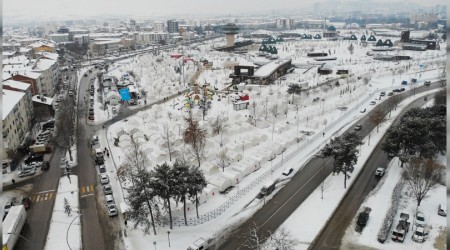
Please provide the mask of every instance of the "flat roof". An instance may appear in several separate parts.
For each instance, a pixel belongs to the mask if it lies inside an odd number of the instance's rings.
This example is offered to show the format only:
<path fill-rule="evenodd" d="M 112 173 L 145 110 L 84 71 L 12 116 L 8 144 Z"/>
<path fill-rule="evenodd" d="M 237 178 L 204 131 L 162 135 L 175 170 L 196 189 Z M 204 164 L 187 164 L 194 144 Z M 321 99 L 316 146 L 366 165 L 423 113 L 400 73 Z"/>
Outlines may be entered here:
<path fill-rule="evenodd" d="M 2 93 L 3 91 L 2 108 L 3 106 L 2 120 L 4 120 L 17 104 L 22 99 L 25 94 L 25 93 L 17 91 L 8 90 L 3 88 Z"/>
<path fill-rule="evenodd" d="M 266 77 L 273 73 L 273 72 L 281 66 L 287 63 L 291 62 L 290 58 L 285 60 L 277 60 L 266 64 L 260 67 L 259 69 L 255 71 L 254 76 L 257 77 Z"/>
<path fill-rule="evenodd" d="M 53 98 L 48 97 L 40 95 L 36 95 L 32 97 L 32 101 L 35 102 L 44 104 L 49 105 L 51 105 L 53 101 Z M 45 98 L 45 101 L 42 100 L 42 98 Z M 37 97 L 40 96 L 40 98 Z"/>
<path fill-rule="evenodd" d="M 14 88 L 26 91 L 30 86 L 30 84 L 18 81 L 16 81 L 11 79 L 3 82 L 3 85 L 7 85 Z"/>

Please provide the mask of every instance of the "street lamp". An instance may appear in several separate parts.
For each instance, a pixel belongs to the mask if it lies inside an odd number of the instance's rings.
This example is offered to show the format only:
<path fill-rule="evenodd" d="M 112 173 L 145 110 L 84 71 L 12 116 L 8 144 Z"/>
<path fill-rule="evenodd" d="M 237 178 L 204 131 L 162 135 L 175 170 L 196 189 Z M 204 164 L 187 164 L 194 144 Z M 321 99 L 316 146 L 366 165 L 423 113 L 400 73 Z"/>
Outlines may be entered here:
<path fill-rule="evenodd" d="M 170 239 L 169 234 L 170 236 L 170 231 L 167 231 L 168 237 L 168 241 L 169 247 L 170 249 Z"/>
<path fill-rule="evenodd" d="M 69 244 L 68 240 L 68 236 L 70 228 L 72 224 L 75 220 L 77 218 L 83 214 L 78 214 L 71 222 L 69 225 L 69 226 L 66 233 L 66 241 L 68 246 L 70 250 L 72 250 L 72 249 Z"/>

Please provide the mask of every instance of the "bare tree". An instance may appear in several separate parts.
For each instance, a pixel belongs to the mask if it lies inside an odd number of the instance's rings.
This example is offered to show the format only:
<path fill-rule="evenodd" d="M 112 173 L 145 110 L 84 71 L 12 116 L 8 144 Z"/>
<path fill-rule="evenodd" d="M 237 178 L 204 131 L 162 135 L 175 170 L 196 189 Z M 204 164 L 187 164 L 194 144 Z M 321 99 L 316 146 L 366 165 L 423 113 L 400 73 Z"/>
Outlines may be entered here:
<path fill-rule="evenodd" d="M 192 153 L 196 159 L 198 163 L 199 168 L 201 164 L 201 160 L 203 157 L 206 140 L 206 130 L 200 127 L 198 120 L 193 117 L 191 112 L 188 116 L 184 118 L 186 126 L 186 128 L 183 134 L 183 138 L 185 143 L 189 145 Z"/>
<path fill-rule="evenodd" d="M 162 137 L 163 141 L 163 147 L 166 148 L 167 148 L 169 155 L 169 161 L 172 161 L 172 153 L 174 145 L 175 137 L 175 136 L 171 130 L 169 128 L 168 124 L 167 124 L 163 126 L 163 133 Z"/>
<path fill-rule="evenodd" d="M 253 123 L 256 127 L 257 115 L 258 114 L 256 101 L 253 101 L 251 105 L 250 112 L 252 117 Z"/>
<path fill-rule="evenodd" d="M 227 149 L 224 149 L 218 153 L 217 156 L 217 164 L 223 171 L 224 173 L 224 169 L 230 165 L 230 160 L 227 154 Z"/>
<path fill-rule="evenodd" d="M 220 145 L 222 148 L 223 144 L 223 134 L 224 130 L 228 127 L 228 122 L 227 118 L 220 115 L 219 115 L 211 122 L 211 126 L 213 134 L 219 134 L 220 136 Z"/>
<path fill-rule="evenodd" d="M 73 98 L 67 98 L 61 102 L 56 118 L 55 125 L 55 135 L 48 141 L 54 146 L 62 149 L 66 152 L 67 150 L 69 153 L 70 161 L 73 161 L 72 153 L 71 148 L 75 140 L 75 122 L 76 117 L 75 102 Z"/>
<path fill-rule="evenodd" d="M 403 176 L 406 181 L 411 189 L 417 201 L 417 206 L 421 206 L 420 205 L 422 201 L 426 196 L 429 191 L 444 181 L 445 173 L 445 168 L 446 167 L 431 159 L 425 159 L 415 158 L 410 160 L 410 164 L 407 164 L 403 172 Z"/>
<path fill-rule="evenodd" d="M 262 247 L 264 242 L 263 238 L 258 235 L 259 228 L 257 226 L 255 222 L 253 222 L 253 226 L 251 227 L 250 228 L 248 234 L 244 235 L 245 241 L 243 244 L 243 246 L 249 249 L 254 249 L 258 250 L 262 249 Z"/>
<path fill-rule="evenodd" d="M 389 118 L 391 115 L 392 110 L 396 110 L 397 107 L 400 102 L 400 98 L 396 95 L 392 96 L 387 100 L 387 101 L 389 109 Z"/>
<path fill-rule="evenodd" d="M 377 134 L 379 130 L 379 125 L 383 123 L 387 120 L 385 116 L 385 112 L 380 108 L 376 108 L 376 109 L 372 111 L 369 117 L 369 122 L 373 125 L 377 127 Z"/>
<path fill-rule="evenodd" d="M 281 250 L 294 250 L 299 243 L 299 241 L 290 233 L 288 229 L 282 226 L 276 231 L 268 237 L 268 238 L 264 244 L 263 249 L 266 250 L 278 249 Z"/>
<path fill-rule="evenodd" d="M 348 49 L 351 55 L 352 54 L 354 53 L 354 46 L 352 42 L 348 47 Z"/>
<path fill-rule="evenodd" d="M 283 102 L 282 107 L 282 108 L 283 115 L 284 113 L 287 119 L 288 109 L 288 104 L 285 102 Z"/>
<path fill-rule="evenodd" d="M 275 118 L 279 115 L 280 109 L 279 111 L 279 107 L 277 103 L 275 103 L 275 104 L 271 106 L 269 112 L 270 110 L 270 112 L 273 116 Z"/>

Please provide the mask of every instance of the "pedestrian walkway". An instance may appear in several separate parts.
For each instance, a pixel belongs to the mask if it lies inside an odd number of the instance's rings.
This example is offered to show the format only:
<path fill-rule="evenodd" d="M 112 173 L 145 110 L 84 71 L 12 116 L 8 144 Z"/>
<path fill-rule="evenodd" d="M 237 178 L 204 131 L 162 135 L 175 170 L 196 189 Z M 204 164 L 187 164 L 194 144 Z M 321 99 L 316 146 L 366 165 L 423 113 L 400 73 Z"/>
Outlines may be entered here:
<path fill-rule="evenodd" d="M 80 189 L 80 193 L 83 194 L 93 193 L 95 191 L 94 186 L 95 185 L 85 185 L 87 186 L 82 186 Z"/>
<path fill-rule="evenodd" d="M 31 199 L 32 203 L 35 203 L 49 201 L 54 199 L 55 197 L 56 192 L 54 191 L 48 191 L 48 192 L 36 194 L 32 196 L 31 195 Z"/>

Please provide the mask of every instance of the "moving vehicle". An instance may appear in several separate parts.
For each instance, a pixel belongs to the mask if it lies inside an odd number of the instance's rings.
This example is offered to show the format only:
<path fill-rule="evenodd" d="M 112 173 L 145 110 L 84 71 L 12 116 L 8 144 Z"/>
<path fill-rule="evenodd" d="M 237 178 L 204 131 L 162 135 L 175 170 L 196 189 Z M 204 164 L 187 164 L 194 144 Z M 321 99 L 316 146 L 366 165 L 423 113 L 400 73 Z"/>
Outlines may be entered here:
<path fill-rule="evenodd" d="M 18 239 L 24 225 L 27 219 L 27 215 L 25 209 L 23 205 L 17 206 L 12 206 L 2 225 L 3 239 L 3 243 L 2 250 L 10 250 L 14 249 L 14 247 Z"/>
<path fill-rule="evenodd" d="M 268 183 L 262 187 L 260 193 L 262 196 L 266 196 L 271 194 L 274 190 L 275 189 L 275 185 L 276 183 L 274 182 L 272 183 Z"/>
<path fill-rule="evenodd" d="M 409 230 L 410 222 L 408 222 L 409 216 L 409 214 L 403 213 L 400 214 L 400 219 L 398 224 L 393 232 L 391 239 L 394 241 L 403 242 L 406 237 L 406 233 L 407 234 Z"/>
<path fill-rule="evenodd" d="M 385 172 L 385 168 L 379 167 L 381 168 L 377 168 L 375 172 L 375 176 L 383 177 L 381 176 L 383 176 Z"/>
<path fill-rule="evenodd" d="M 203 250 L 207 249 L 208 245 L 207 241 L 203 238 L 200 238 L 198 239 L 186 249 L 190 250 Z"/>
<path fill-rule="evenodd" d="M 425 228 L 422 226 L 417 226 L 415 231 L 413 235 L 412 236 L 412 240 L 419 243 L 423 243 L 428 235 L 428 233 L 425 233 Z"/>
<path fill-rule="evenodd" d="M 424 84 L 424 86 L 428 86 L 426 87 L 430 86 L 431 82 L 432 81 L 425 81 Z"/>

